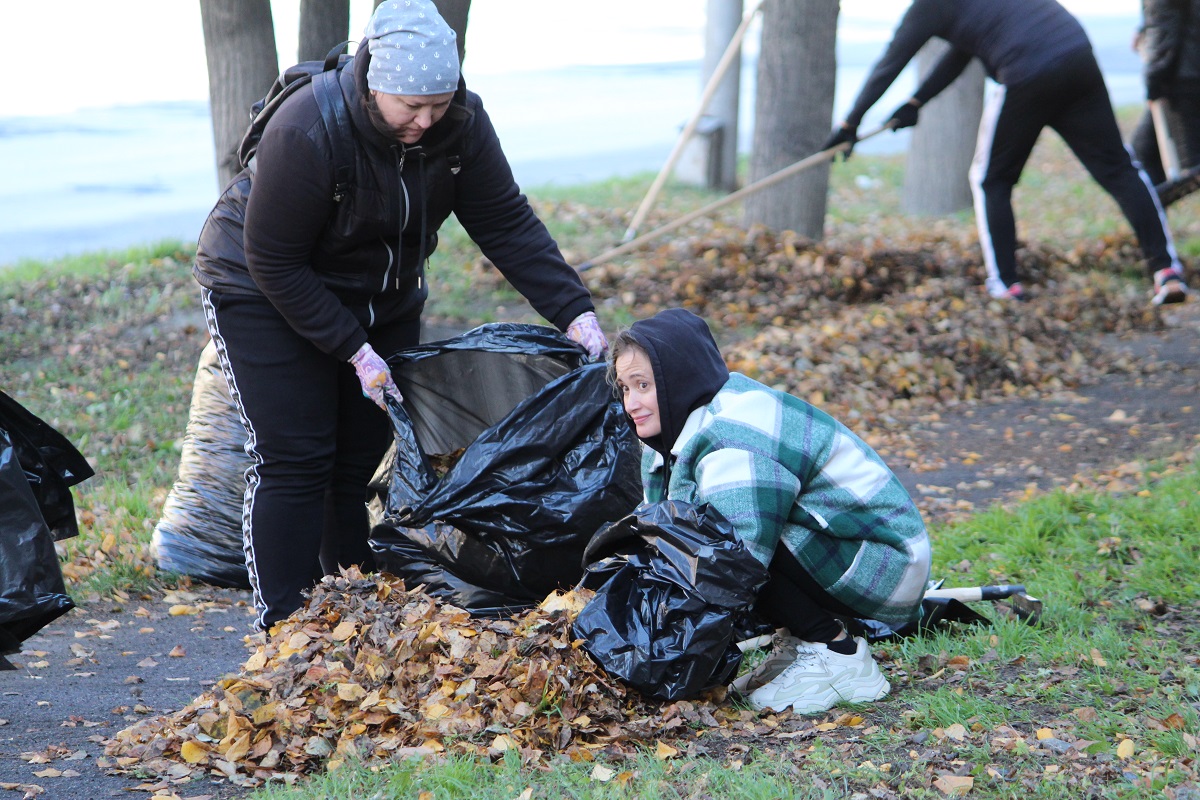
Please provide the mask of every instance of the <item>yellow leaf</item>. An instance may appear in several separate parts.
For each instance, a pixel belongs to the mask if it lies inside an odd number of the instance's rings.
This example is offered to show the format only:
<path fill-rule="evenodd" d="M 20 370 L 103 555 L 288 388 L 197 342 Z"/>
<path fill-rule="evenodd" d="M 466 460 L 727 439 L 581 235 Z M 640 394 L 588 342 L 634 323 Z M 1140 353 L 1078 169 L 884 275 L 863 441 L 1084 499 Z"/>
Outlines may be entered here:
<path fill-rule="evenodd" d="M 336 626 L 332 633 L 333 639 L 337 641 L 344 641 L 348 639 L 357 632 L 357 627 L 356 623 L 349 619 L 345 619 Z"/>
<path fill-rule="evenodd" d="M 356 683 L 339 683 L 337 686 L 337 693 L 340 700 L 351 702 L 355 702 L 362 699 L 366 694 L 366 690 L 360 685 Z"/>
<path fill-rule="evenodd" d="M 963 796 L 970 792 L 973 787 L 974 778 L 970 776 L 943 775 L 934 781 L 934 786 L 948 796 Z"/>
<path fill-rule="evenodd" d="M 1098 649 L 1092 648 L 1090 651 L 1090 656 L 1093 664 L 1098 667 L 1106 667 L 1107 663 Z"/>
<path fill-rule="evenodd" d="M 1054 737 L 1053 729 L 1047 728 L 1039 728 L 1036 733 L 1036 737 L 1039 741 Z"/>
<path fill-rule="evenodd" d="M 267 656 L 264 650 L 258 650 L 244 663 L 244 670 L 247 672 L 256 672 L 262 669 L 267 664 Z"/>
<path fill-rule="evenodd" d="M 1135 747 L 1133 741 L 1130 739 L 1123 739 L 1118 746 L 1117 751 L 1118 758 L 1124 759 L 1128 759 L 1133 756 Z"/>
<path fill-rule="evenodd" d="M 963 741 L 966 737 L 966 730 L 964 726 L 958 723 L 954 723 L 945 729 L 945 735 L 949 738 L 956 741 Z"/>
<path fill-rule="evenodd" d="M 655 751 L 655 757 L 661 760 L 666 760 L 678 756 L 680 751 L 677 749 L 666 744 L 660 740 L 657 743 Z"/>
<path fill-rule="evenodd" d="M 194 764 L 199 763 L 207 758 L 208 754 L 208 749 L 202 744 L 194 740 L 190 740 L 181 745 L 181 755 L 187 763 Z"/>
<path fill-rule="evenodd" d="M 168 614 L 171 616 L 176 616 L 195 615 L 199 613 L 199 610 L 193 606 L 177 604 L 179 605 L 172 605 L 168 610 Z"/>

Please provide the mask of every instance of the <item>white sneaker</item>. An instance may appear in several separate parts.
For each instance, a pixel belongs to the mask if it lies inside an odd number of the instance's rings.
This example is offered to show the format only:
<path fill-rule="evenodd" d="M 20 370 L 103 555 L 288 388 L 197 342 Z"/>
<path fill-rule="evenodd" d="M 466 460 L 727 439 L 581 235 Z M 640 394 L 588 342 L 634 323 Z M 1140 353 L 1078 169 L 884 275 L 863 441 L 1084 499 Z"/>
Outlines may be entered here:
<path fill-rule="evenodd" d="M 730 685 L 730 689 L 744 696 L 777 677 L 795 660 L 798 646 L 806 643 L 799 639 L 786 634 L 777 633 L 772 639 L 772 650 L 756 667 L 734 680 Z"/>
<path fill-rule="evenodd" d="M 880 699 L 889 692 L 890 686 L 870 654 L 866 641 L 860 637 L 854 637 L 857 648 L 853 655 L 843 655 L 830 650 L 825 644 L 804 642 L 796 649 L 796 659 L 778 675 L 750 693 L 747 698 L 750 705 L 757 710 L 783 711 L 789 708 L 800 714 L 816 714 L 827 710 L 839 702 L 868 702 Z"/>

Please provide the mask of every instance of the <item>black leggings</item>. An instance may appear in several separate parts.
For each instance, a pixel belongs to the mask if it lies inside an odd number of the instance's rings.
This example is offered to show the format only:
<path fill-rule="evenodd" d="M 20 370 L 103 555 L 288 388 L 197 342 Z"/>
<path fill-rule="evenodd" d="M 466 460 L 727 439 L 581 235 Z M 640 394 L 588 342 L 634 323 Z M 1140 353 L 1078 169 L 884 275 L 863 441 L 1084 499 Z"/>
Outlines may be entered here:
<path fill-rule="evenodd" d="M 392 438 L 386 414 L 363 394 L 353 366 L 323 352 L 294 331 L 264 296 L 202 292 L 206 320 L 233 398 L 248 432 L 246 449 L 253 462 L 247 470 L 243 514 L 243 546 L 260 627 L 266 628 L 302 606 L 303 594 L 335 565 L 372 567 L 365 490 Z M 415 318 L 369 330 L 371 345 L 383 357 L 419 342 L 420 324 Z"/>
<path fill-rule="evenodd" d="M 857 617 L 861 615 L 827 593 L 803 567 L 781 542 L 769 566 L 769 580 L 760 592 L 755 607 L 756 612 L 774 626 L 787 628 L 793 636 L 809 642 L 830 642 L 843 631 L 835 616 Z"/>

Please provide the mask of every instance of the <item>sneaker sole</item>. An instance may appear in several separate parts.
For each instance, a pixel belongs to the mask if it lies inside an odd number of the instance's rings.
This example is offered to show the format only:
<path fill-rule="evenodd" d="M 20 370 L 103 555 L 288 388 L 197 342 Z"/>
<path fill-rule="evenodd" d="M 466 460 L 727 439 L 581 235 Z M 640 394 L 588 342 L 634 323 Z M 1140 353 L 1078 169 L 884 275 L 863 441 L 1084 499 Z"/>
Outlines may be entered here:
<path fill-rule="evenodd" d="M 890 693 L 890 684 L 881 673 L 877 673 L 873 680 L 856 681 L 852 690 L 848 695 L 838 691 L 831 685 L 819 694 L 809 696 L 778 708 L 772 705 L 765 705 L 756 710 L 772 710 L 780 713 L 790 708 L 794 713 L 809 715 L 824 712 L 841 702 L 872 702 L 880 699 Z"/>
<path fill-rule="evenodd" d="M 1165 305 L 1181 303 L 1186 301 L 1188 292 L 1184 289 L 1168 286 L 1164 286 L 1156 294 L 1152 300 L 1152 305 Z"/>

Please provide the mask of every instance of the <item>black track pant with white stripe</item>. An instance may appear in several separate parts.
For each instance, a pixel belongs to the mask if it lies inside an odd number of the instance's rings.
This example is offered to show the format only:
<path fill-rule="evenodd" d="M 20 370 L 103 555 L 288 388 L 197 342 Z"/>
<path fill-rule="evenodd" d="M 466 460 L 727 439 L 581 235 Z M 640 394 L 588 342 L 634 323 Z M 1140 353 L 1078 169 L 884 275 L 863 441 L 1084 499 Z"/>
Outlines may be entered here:
<path fill-rule="evenodd" d="M 353 367 L 325 353 L 294 331 L 265 297 L 202 291 L 205 314 L 230 391 L 248 432 L 247 451 L 253 461 L 247 471 L 243 515 L 243 544 L 260 627 L 266 628 L 302 606 L 302 592 L 311 589 L 327 569 L 355 564 L 372 568 L 366 507 L 366 487 L 392 439 L 387 415 L 363 394 Z M 408 320 L 370 331 L 371 344 L 383 357 L 419 342 L 419 320 Z"/>
<path fill-rule="evenodd" d="M 1150 273 L 1166 267 L 1181 269 L 1167 227 L 1165 215 L 1147 176 L 1137 168 L 1134 158 L 1123 144 L 1100 69 L 1090 49 L 1083 49 L 1060 61 L 1051 72 L 1017 86 L 996 86 L 985 106 L 970 176 L 980 241 L 988 273 L 987 288 L 995 297 L 1019 280 L 1015 260 L 1016 234 L 1011 195 L 1041 131 L 1048 126 L 1059 134 L 1099 185 L 1115 199 L 1138 239 Z"/>

